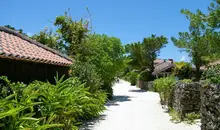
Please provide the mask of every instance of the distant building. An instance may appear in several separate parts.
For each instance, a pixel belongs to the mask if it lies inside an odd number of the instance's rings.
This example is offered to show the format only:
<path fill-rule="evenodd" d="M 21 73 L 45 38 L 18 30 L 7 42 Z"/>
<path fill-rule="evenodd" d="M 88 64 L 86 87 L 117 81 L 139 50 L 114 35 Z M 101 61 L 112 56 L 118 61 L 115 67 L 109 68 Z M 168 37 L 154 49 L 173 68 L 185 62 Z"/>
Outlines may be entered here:
<path fill-rule="evenodd" d="M 52 82 L 54 81 L 54 77 L 58 72 L 59 76 L 66 75 L 67 77 L 69 68 L 72 63 L 72 60 L 66 56 L 48 47 L 28 38 L 17 32 L 13 30 L 9 29 L 5 27 L 0 27 L 0 76 L 7 76 L 10 80 L 15 81 L 21 81 L 26 83 L 30 82 L 34 80 L 46 81 L 50 81 Z"/>
<path fill-rule="evenodd" d="M 154 62 L 154 66 L 155 68 L 153 73 L 151 74 L 153 75 L 157 78 L 160 77 L 166 77 L 170 75 L 171 75 L 172 71 L 175 66 L 173 59 L 169 59 L 165 60 L 161 59 L 156 59 Z M 206 68 L 205 66 L 201 66 L 200 69 L 201 75 L 202 73 Z M 196 68 L 193 64 L 192 67 L 192 71 L 196 71 Z"/>
<path fill-rule="evenodd" d="M 169 76 L 172 72 L 172 70 L 175 66 L 174 62 L 173 64 L 173 59 L 164 60 L 160 59 L 156 59 L 154 62 L 154 68 L 155 66 L 154 70 L 155 71 L 151 74 L 158 78 L 159 77 L 164 77 Z"/>

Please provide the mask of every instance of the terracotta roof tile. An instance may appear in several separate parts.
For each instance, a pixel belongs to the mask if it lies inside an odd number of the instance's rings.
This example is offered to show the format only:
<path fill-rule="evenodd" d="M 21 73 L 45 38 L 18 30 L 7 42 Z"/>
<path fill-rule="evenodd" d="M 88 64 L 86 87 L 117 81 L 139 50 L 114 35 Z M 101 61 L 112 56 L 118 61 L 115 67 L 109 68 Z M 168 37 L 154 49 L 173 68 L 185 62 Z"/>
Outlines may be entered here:
<path fill-rule="evenodd" d="M 5 27 L 0 27 L 0 57 L 4 58 L 8 58 L 12 59 L 28 61 L 44 63 L 49 64 L 51 64 L 63 66 L 69 66 L 72 64 L 72 60 L 66 56 L 46 46 L 41 44 L 22 35 L 13 30 L 9 29 Z"/>

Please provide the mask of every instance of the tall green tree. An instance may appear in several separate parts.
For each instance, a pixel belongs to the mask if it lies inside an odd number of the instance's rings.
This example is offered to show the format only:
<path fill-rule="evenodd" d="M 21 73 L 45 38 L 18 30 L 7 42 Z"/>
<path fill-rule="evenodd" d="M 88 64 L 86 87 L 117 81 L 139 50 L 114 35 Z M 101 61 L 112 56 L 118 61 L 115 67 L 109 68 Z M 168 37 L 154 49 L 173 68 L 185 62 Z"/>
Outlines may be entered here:
<path fill-rule="evenodd" d="M 65 53 L 66 53 L 67 47 L 64 42 L 58 34 L 53 32 L 52 29 L 45 28 L 44 30 L 40 31 L 40 33 L 33 35 L 31 38 L 41 43 L 42 44 L 43 44 L 60 52 Z"/>
<path fill-rule="evenodd" d="M 115 80 L 115 76 L 116 78 L 124 68 L 125 67 L 125 63 L 124 61 L 125 59 L 124 54 L 125 52 L 121 42 L 120 39 L 119 39 L 115 37 L 110 37 L 106 35 L 92 34 L 90 35 L 89 36 L 89 44 L 91 45 L 91 49 L 93 49 L 89 52 L 92 52 L 90 56 L 88 61 L 93 64 L 97 67 L 97 71 L 100 76 L 101 74 L 101 78 L 103 82 L 103 84 L 101 87 L 105 90 L 107 90 L 112 93 L 112 84 Z"/>
<path fill-rule="evenodd" d="M 151 37 L 145 38 L 144 38 L 142 43 L 138 42 L 139 43 L 134 43 L 126 45 L 125 47 L 128 54 L 128 56 L 131 60 L 131 62 L 129 63 L 134 69 L 138 69 L 141 73 L 143 71 L 146 72 L 147 70 L 148 74 L 146 75 L 151 75 L 153 71 L 154 71 L 154 61 L 159 54 L 160 53 L 160 49 L 164 47 L 168 43 L 166 37 L 162 36 L 151 35 Z M 148 80 L 152 80 L 152 78 L 154 77 L 150 76 Z"/>
<path fill-rule="evenodd" d="M 207 37 L 210 42 L 211 48 L 210 47 L 210 52 L 211 52 L 209 56 L 205 57 L 205 60 L 209 62 L 212 62 L 220 59 L 220 52 L 219 54 L 220 46 L 220 30 L 219 32 L 220 26 L 220 0 L 214 0 L 210 5 L 208 8 L 209 13 L 202 19 L 205 19 L 205 23 L 207 26 L 208 37 Z"/>
<path fill-rule="evenodd" d="M 196 13 L 192 13 L 191 11 L 187 10 L 181 10 L 181 13 L 185 15 L 188 20 L 190 21 L 189 30 L 188 32 L 180 32 L 179 34 L 179 38 L 177 39 L 173 37 L 171 38 L 175 45 L 180 48 L 189 53 L 189 56 L 192 57 L 192 63 L 195 64 L 196 68 L 196 80 L 200 80 L 200 67 L 208 62 L 212 62 L 212 61 L 220 58 L 219 53 L 220 47 L 219 49 L 220 37 L 219 29 L 220 25 L 220 1 L 218 0 L 214 0 L 214 2 L 212 2 L 208 8 L 209 13 L 205 14 L 203 13 L 199 10 L 198 9 Z"/>
<path fill-rule="evenodd" d="M 143 49 L 144 58 L 147 59 L 146 66 L 148 70 L 149 68 L 149 70 L 151 74 L 154 70 L 154 61 L 159 55 L 161 48 L 165 47 L 165 46 L 168 42 L 166 37 L 162 36 L 159 36 L 159 37 L 155 35 L 150 36 L 152 37 L 144 38 L 143 43 L 144 48 L 143 46 L 144 51 Z"/>
<path fill-rule="evenodd" d="M 89 55 L 90 51 L 89 52 L 89 48 L 85 47 L 88 46 L 87 41 L 88 33 L 89 35 L 88 21 L 82 19 L 78 21 L 74 21 L 71 16 L 69 16 L 66 12 L 65 15 L 59 16 L 56 19 L 54 23 L 54 24 L 57 28 L 57 33 L 61 35 L 62 38 L 67 46 L 67 54 L 71 56 L 77 56 L 77 54 L 80 54 Z"/>
<path fill-rule="evenodd" d="M 109 93 L 110 98 L 112 94 L 112 85 L 115 80 L 115 77 L 119 75 L 124 66 L 124 49 L 121 42 L 118 38 L 114 37 L 110 37 L 106 35 L 90 34 L 89 25 L 88 21 L 82 19 L 78 21 L 75 21 L 69 16 L 65 13 L 65 15 L 57 17 L 54 24 L 57 28 L 57 32 L 65 43 L 66 47 L 67 54 L 75 59 L 72 69 L 72 76 L 76 76 L 80 78 L 82 82 L 86 83 L 87 87 L 94 87 L 89 90 L 93 91 L 97 88 L 101 88 L 105 90 Z M 81 70 L 81 72 L 77 70 Z"/>
<path fill-rule="evenodd" d="M 186 17 L 190 22 L 189 28 L 189 32 L 179 32 L 179 38 L 177 39 L 173 37 L 171 39 L 175 45 L 176 46 L 180 48 L 184 51 L 188 52 L 190 57 L 192 57 L 192 63 L 195 65 L 196 69 L 196 80 L 199 80 L 200 78 L 200 67 L 205 64 L 205 60 L 204 62 L 203 58 L 205 55 L 206 57 L 209 51 L 209 47 L 208 46 L 210 45 L 208 40 L 207 39 L 206 25 L 204 24 L 204 20 L 200 18 L 206 16 L 199 10 L 198 9 L 196 13 L 193 13 L 188 10 L 181 10 L 181 13 L 186 15 Z"/>

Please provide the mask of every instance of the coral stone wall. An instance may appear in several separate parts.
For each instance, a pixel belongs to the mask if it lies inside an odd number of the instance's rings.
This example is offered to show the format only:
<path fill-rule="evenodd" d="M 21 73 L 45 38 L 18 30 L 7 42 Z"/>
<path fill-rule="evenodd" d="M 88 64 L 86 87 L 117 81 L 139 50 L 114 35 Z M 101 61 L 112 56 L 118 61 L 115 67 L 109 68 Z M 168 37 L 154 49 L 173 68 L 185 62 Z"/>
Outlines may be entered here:
<path fill-rule="evenodd" d="M 171 103 L 170 103 L 172 108 L 173 108 L 182 116 L 180 117 L 184 117 L 186 113 L 196 112 L 196 113 L 200 111 L 201 103 L 200 94 L 201 84 L 196 82 L 190 83 L 182 83 L 178 82 L 175 87 L 171 94 L 172 94 Z"/>
<path fill-rule="evenodd" d="M 201 121 L 202 125 L 201 126 L 201 130 L 220 130 L 220 86 L 218 85 L 209 85 L 205 87 L 203 87 L 201 95 L 201 99 L 202 103 L 201 108 Z"/>

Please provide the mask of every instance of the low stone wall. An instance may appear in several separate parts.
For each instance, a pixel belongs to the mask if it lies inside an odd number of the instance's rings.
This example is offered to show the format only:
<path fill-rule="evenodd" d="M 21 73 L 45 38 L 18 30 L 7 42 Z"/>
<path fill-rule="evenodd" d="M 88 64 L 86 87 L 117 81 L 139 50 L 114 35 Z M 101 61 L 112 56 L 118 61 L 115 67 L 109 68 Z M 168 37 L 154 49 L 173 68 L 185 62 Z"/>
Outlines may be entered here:
<path fill-rule="evenodd" d="M 181 116 L 182 118 L 184 117 L 186 113 L 196 112 L 197 114 L 200 110 L 201 104 L 200 94 L 201 84 L 196 82 L 190 83 L 183 83 L 177 82 L 171 94 L 171 98 L 169 102 L 170 107 L 174 108 Z"/>
<path fill-rule="evenodd" d="M 201 92 L 201 99 L 202 103 L 201 108 L 201 121 L 202 125 L 201 126 L 201 130 L 220 130 L 220 86 L 218 85 L 209 85 L 205 87 L 204 86 Z"/>

